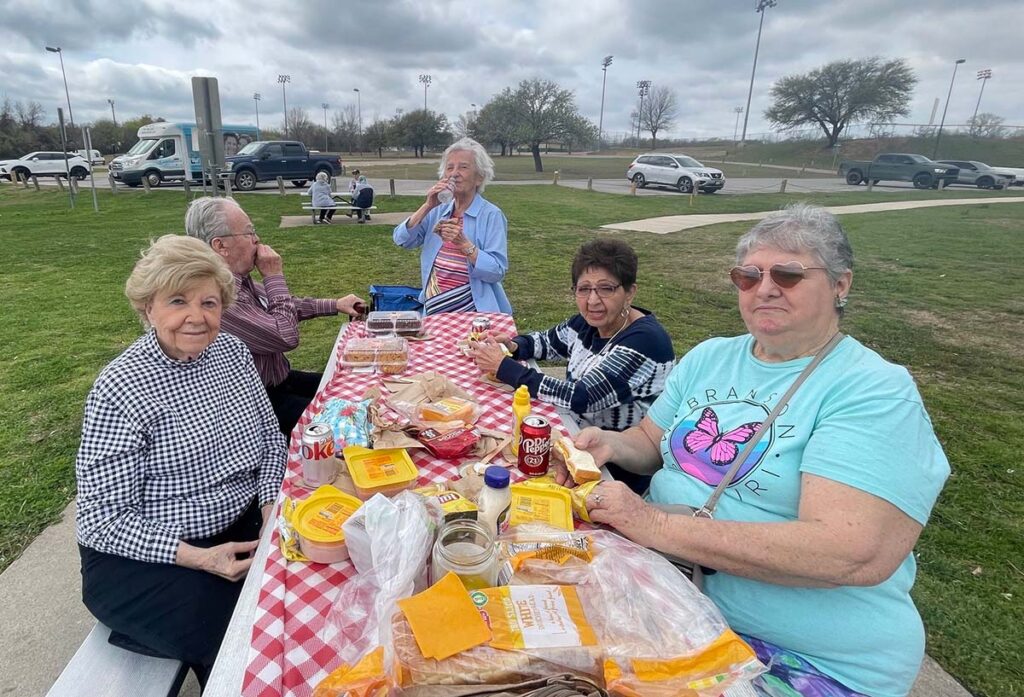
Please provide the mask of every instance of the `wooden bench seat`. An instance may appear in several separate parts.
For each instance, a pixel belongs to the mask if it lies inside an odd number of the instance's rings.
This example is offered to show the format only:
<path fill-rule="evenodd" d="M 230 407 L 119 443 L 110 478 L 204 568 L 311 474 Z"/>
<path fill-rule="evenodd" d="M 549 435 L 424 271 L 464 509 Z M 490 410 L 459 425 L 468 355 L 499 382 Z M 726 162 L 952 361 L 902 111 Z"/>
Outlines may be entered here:
<path fill-rule="evenodd" d="M 109 644 L 107 640 L 112 630 L 98 622 L 47 693 L 47 697 L 173 697 L 178 694 L 189 669 L 180 661 L 163 658 L 156 658 L 134 653 Z"/>
<path fill-rule="evenodd" d="M 317 219 L 317 214 L 320 210 L 353 211 L 362 211 L 369 212 L 377 209 L 376 205 L 366 208 L 362 208 L 346 204 L 331 206 L 316 206 L 311 203 L 302 203 L 302 209 L 306 211 L 310 211 L 312 219 L 315 223 Z"/>

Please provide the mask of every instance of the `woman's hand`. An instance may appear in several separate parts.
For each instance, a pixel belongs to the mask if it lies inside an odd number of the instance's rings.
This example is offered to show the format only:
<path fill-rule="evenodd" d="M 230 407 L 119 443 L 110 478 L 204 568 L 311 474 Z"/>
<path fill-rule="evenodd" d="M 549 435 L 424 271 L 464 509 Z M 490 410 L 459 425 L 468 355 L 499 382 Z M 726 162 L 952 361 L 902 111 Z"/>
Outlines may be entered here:
<path fill-rule="evenodd" d="M 245 577 L 252 563 L 252 556 L 259 543 L 259 539 L 245 542 L 228 542 L 208 548 L 197 547 L 184 542 L 179 543 L 175 561 L 177 565 L 210 573 L 233 582 L 237 581 Z M 244 555 L 242 559 L 236 557 Z"/>
<path fill-rule="evenodd" d="M 630 540 L 647 547 L 655 547 L 657 531 L 662 529 L 664 512 L 647 503 L 622 482 L 607 481 L 597 485 L 586 500 L 587 510 L 592 521 L 611 526 Z"/>
<path fill-rule="evenodd" d="M 506 354 L 499 343 L 493 340 L 485 339 L 481 341 L 470 341 L 469 343 L 471 356 L 482 373 L 487 374 L 496 375 L 499 367 Z"/>
<path fill-rule="evenodd" d="M 470 245 L 469 241 L 464 235 L 461 219 L 442 219 L 435 227 L 435 232 L 441 237 L 443 241 L 453 243 L 464 251 Z"/>
<path fill-rule="evenodd" d="M 441 204 L 438 198 L 439 192 L 447 188 L 447 179 L 442 179 L 437 182 L 428 190 L 425 204 L 429 210 Z"/>

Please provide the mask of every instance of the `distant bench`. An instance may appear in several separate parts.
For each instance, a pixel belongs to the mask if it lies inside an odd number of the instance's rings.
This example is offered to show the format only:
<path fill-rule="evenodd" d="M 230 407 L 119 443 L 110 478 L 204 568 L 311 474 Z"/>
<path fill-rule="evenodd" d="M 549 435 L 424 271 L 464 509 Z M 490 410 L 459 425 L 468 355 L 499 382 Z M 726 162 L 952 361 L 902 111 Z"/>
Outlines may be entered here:
<path fill-rule="evenodd" d="M 189 669 L 179 660 L 143 656 L 112 645 L 107 642 L 111 630 L 98 621 L 76 653 L 47 693 L 47 697 L 174 697 L 178 694 Z"/>

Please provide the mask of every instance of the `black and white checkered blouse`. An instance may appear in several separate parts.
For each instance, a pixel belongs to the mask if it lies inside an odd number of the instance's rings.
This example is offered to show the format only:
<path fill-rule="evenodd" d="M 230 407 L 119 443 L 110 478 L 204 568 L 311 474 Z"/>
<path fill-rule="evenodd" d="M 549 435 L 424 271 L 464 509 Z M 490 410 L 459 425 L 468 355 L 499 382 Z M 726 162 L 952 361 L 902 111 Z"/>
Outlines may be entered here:
<path fill-rule="evenodd" d="M 226 529 L 246 510 L 255 496 L 261 505 L 275 501 L 284 474 L 287 446 L 248 348 L 237 338 L 222 332 L 194 361 L 184 362 L 166 357 L 151 329 L 104 369 L 88 395 L 76 468 L 78 488 L 77 511 L 77 539 L 82 545 L 99 551 L 148 562 L 174 563 L 179 541 L 207 538 Z"/>
<path fill-rule="evenodd" d="M 595 426 L 608 430 L 621 431 L 638 424 L 664 388 L 666 379 L 674 364 L 674 352 L 671 340 L 664 328 L 650 312 L 637 307 L 644 315 L 611 340 L 600 337 L 597 330 L 578 314 L 546 331 L 516 337 L 514 358 L 567 362 L 566 380 L 548 376 L 508 358 L 502 361 L 497 372 L 498 379 L 511 386 L 527 385 L 531 396 L 571 412 L 580 427 Z"/>

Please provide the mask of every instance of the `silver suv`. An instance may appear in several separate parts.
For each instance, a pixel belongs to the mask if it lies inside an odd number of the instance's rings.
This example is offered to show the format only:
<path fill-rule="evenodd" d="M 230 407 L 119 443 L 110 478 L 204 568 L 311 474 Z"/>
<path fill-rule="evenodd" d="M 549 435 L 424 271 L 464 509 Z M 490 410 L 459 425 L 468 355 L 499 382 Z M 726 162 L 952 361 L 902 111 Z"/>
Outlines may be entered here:
<path fill-rule="evenodd" d="M 721 170 L 709 167 L 686 155 L 666 153 L 647 153 L 636 158 L 627 169 L 626 178 L 642 188 L 649 184 L 669 186 L 677 189 L 683 193 L 690 193 L 696 190 L 706 193 L 713 193 L 724 187 L 725 179 Z"/>

